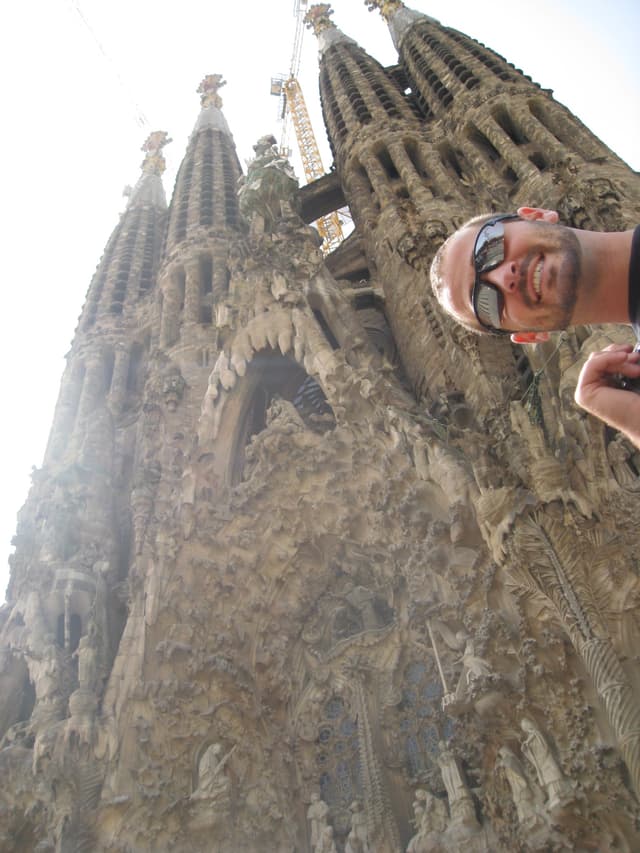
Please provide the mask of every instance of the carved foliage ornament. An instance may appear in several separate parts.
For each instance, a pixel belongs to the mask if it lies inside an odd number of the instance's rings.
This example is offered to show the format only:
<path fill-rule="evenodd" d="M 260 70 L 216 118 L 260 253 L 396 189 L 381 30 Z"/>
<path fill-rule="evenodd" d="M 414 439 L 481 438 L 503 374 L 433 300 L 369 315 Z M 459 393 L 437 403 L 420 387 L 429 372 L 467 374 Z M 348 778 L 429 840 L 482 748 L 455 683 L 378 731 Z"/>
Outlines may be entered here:
<path fill-rule="evenodd" d="M 365 0 L 365 4 L 369 11 L 379 10 L 382 16 L 385 20 L 389 20 L 393 14 L 404 6 L 404 3 L 399 0 Z"/>
<path fill-rule="evenodd" d="M 145 159 L 141 165 L 142 170 L 146 174 L 162 175 L 166 167 L 166 163 L 161 151 L 164 146 L 173 141 L 165 131 L 153 131 L 140 149 L 146 153 Z"/>
<path fill-rule="evenodd" d="M 201 106 L 204 108 L 213 106 L 219 109 L 222 107 L 222 101 L 218 94 L 219 89 L 226 85 L 226 81 L 224 81 L 222 75 L 218 74 L 211 74 L 204 77 L 197 90 L 201 97 Z"/>
<path fill-rule="evenodd" d="M 331 27 L 335 27 L 335 24 L 329 19 L 333 14 L 330 4 L 318 4 L 311 6 L 305 16 L 304 21 L 308 28 L 313 30 L 315 35 L 319 35 L 322 31 Z"/>

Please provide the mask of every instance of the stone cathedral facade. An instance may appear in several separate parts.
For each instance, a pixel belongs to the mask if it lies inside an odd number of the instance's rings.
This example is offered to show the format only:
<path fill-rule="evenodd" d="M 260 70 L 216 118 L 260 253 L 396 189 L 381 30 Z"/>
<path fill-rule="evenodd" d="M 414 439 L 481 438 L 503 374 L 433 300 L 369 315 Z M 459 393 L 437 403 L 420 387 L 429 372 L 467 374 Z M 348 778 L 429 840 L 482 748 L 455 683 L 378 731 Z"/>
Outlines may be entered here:
<path fill-rule="evenodd" d="M 557 209 L 566 224 L 597 230 L 624 230 L 640 221 L 639 177 L 547 92 L 483 44 L 393 0 L 368 0 L 386 22 L 398 53 L 398 65 L 385 68 L 333 23 L 325 3 L 308 12 L 320 49 L 320 92 L 335 168 L 302 190 L 268 136 L 243 176 L 222 108 L 217 74 L 203 80 L 201 109 L 167 208 L 162 184 L 164 132 L 150 135 L 141 174 L 90 285 L 62 382 L 46 455 L 18 519 L 10 585 L 0 624 L 0 849 L 7 851 L 237 853 L 425 853 L 429 851 L 631 851 L 639 849 L 640 719 L 638 510 L 640 454 L 619 435 L 574 408 L 572 397 L 580 365 L 589 352 L 629 334 L 618 327 L 580 327 L 534 349 L 475 336 L 451 324 L 434 303 L 428 283 L 429 262 L 445 236 L 472 214 L 533 204 Z M 348 204 L 356 228 L 340 247 L 325 257 L 312 221 Z"/>

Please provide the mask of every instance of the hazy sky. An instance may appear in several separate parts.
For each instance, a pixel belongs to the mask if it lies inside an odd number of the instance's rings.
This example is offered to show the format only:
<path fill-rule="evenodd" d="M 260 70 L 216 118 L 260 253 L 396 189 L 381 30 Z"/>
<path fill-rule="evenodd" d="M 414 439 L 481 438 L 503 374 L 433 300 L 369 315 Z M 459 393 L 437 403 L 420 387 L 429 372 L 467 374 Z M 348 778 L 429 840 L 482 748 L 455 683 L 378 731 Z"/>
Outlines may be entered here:
<path fill-rule="evenodd" d="M 164 150 L 168 165 L 165 183 L 168 197 L 200 105 L 195 90 L 205 73 L 222 73 L 228 82 L 221 92 L 224 111 L 244 164 L 257 138 L 270 131 L 280 138 L 276 99 L 269 95 L 270 76 L 288 72 L 295 25 L 292 0 L 245 0 L 238 2 L 139 0 L 35 0 L 6 5 L 0 37 L 0 64 L 4 131 L 0 142 L 3 299 L 3 329 L 0 338 L 4 402 L 0 438 L 2 493 L 0 504 L 0 593 L 6 586 L 5 559 L 16 524 L 16 514 L 27 494 L 31 466 L 40 465 L 67 352 L 90 279 L 125 203 L 121 189 L 137 180 L 143 155 L 139 150 L 150 130 L 165 129 L 175 141 Z M 548 89 L 636 170 L 640 168 L 640 63 L 637 58 L 640 8 L 636 0 L 547 0 L 483 3 L 472 0 L 417 0 L 409 5 L 486 43 Z M 334 22 L 384 64 L 396 62 L 386 26 L 377 13 L 368 13 L 363 0 L 334 0 Z M 306 31 L 300 78 L 328 170 L 330 160 L 318 109 L 316 41 Z"/>

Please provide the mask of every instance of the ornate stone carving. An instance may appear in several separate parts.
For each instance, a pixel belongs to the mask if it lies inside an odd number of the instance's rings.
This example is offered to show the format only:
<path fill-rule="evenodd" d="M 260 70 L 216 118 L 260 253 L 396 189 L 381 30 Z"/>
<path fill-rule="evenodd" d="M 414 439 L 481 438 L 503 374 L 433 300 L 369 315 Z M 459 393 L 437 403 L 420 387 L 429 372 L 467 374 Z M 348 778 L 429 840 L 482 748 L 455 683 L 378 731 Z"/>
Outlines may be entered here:
<path fill-rule="evenodd" d="M 453 753 L 444 742 L 440 742 L 439 747 L 438 762 L 441 772 L 443 782 L 447 792 L 452 824 L 473 827 L 477 826 L 477 822 L 473 800 L 464 780 L 456 758 Z"/>
<path fill-rule="evenodd" d="M 291 219 L 294 215 L 294 195 L 298 187 L 298 181 L 288 160 L 279 154 L 274 136 L 268 135 L 261 138 L 254 146 L 255 158 L 250 162 L 246 178 L 241 179 L 238 194 L 240 209 L 243 214 L 252 224 L 253 234 L 257 236 L 265 231 L 271 233 L 278 222 L 284 218 Z"/>
<path fill-rule="evenodd" d="M 547 809 L 553 810 L 565 804 L 571 797 L 571 790 L 545 738 L 533 722 L 527 718 L 523 718 L 519 724 L 526 736 L 521 744 L 522 751 L 535 769 L 539 784 L 547 794 Z"/>
<path fill-rule="evenodd" d="M 219 90 L 227 83 L 220 74 L 211 74 L 204 77 L 197 90 L 201 97 L 201 104 L 203 108 L 212 107 L 219 109 L 222 107 L 222 100 L 218 94 Z"/>
<path fill-rule="evenodd" d="M 501 768 L 508 782 L 516 809 L 519 822 L 526 829 L 530 829 L 540 822 L 540 816 L 537 810 L 537 806 L 533 791 L 520 761 L 509 747 L 503 745 L 498 752 L 498 759 L 496 763 L 496 768 Z"/>
<path fill-rule="evenodd" d="M 226 765 L 236 748 L 235 746 L 225 753 L 220 743 L 213 743 L 208 746 L 201 757 L 198 764 L 198 779 L 196 788 L 190 797 L 194 800 L 220 800 L 228 797 L 231 786 L 231 782 L 225 771 Z"/>
<path fill-rule="evenodd" d="M 345 853 L 370 853 L 370 848 L 368 838 L 367 823 L 366 816 L 359 801 L 355 801 L 350 805 L 351 817 L 351 828 L 346 840 Z"/>
<path fill-rule="evenodd" d="M 323 835 L 324 831 L 328 826 L 327 819 L 329 812 L 329 808 L 316 791 L 311 794 L 311 802 L 307 810 L 307 819 L 310 824 L 310 843 L 311 847 L 314 852 L 321 849 L 320 845 L 323 843 Z"/>

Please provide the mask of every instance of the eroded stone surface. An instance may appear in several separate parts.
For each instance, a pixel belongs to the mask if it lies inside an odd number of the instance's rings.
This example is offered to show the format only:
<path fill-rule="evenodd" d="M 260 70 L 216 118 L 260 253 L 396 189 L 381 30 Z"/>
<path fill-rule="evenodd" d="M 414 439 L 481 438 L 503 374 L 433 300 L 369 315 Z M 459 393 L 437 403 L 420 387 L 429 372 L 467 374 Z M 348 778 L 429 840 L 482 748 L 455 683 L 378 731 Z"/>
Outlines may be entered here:
<path fill-rule="evenodd" d="M 321 88 L 337 169 L 369 271 L 353 262 L 354 280 L 336 280 L 323 260 L 315 231 L 298 219 L 290 175 L 265 138 L 257 146 L 256 185 L 238 208 L 239 165 L 221 108 L 219 74 L 205 79 L 202 108 L 179 175 L 169 217 L 158 182 L 164 133 L 152 138 L 147 163 L 92 282 L 65 372 L 45 462 L 20 513 L 0 650 L 0 836 L 5 849 L 77 851 L 396 851 L 637 850 L 637 794 L 640 788 L 637 517 L 638 451 L 572 406 L 572 391 L 583 356 L 601 345 L 603 330 L 577 329 L 533 353 L 473 336 L 443 318 L 425 283 L 431 257 L 443 237 L 472 211 L 543 201 L 579 227 L 624 228 L 640 216 L 639 179 L 552 98 L 490 50 L 394 2 L 369 2 L 388 18 L 412 92 L 336 29 L 322 6 Z"/>

